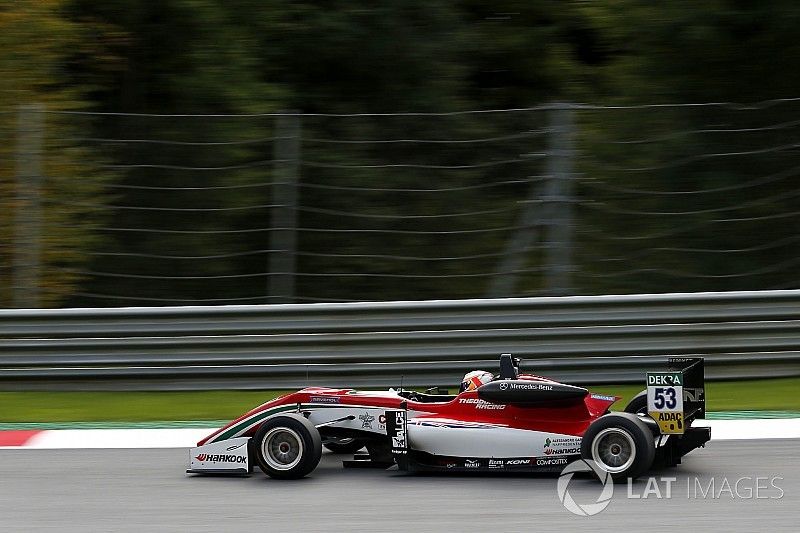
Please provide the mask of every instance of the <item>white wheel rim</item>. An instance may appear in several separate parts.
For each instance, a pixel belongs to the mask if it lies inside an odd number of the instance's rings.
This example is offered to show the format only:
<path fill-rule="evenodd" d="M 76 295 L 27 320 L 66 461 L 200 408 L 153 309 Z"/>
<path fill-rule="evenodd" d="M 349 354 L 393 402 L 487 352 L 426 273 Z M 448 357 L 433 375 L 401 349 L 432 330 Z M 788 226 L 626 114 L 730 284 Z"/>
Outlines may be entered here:
<path fill-rule="evenodd" d="M 631 467 L 636 458 L 636 447 L 633 438 L 628 432 L 620 428 L 607 428 L 599 432 L 593 440 L 591 452 L 593 460 L 608 472 L 613 474 L 624 472 Z"/>
<path fill-rule="evenodd" d="M 261 442 L 261 448 L 262 456 L 268 465 L 275 470 L 282 471 L 290 470 L 298 464 L 302 458 L 304 449 L 303 440 L 297 432 L 287 427 L 277 427 L 269 430 Z"/>

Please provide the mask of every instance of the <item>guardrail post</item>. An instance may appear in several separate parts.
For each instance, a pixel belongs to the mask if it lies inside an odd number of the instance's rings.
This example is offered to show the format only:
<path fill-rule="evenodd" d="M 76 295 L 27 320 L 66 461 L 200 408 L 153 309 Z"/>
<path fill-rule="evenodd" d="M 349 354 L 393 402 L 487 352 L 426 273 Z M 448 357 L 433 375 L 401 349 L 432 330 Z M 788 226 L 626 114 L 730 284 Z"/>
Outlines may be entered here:
<path fill-rule="evenodd" d="M 15 232 L 14 241 L 12 282 L 13 290 L 13 305 L 17 308 L 40 308 L 39 287 L 40 277 L 41 225 L 40 190 L 42 179 L 41 156 L 43 132 L 43 106 L 39 104 L 21 105 L 18 109 L 18 130 L 16 165 L 16 179 Z"/>
<path fill-rule="evenodd" d="M 272 251 L 269 257 L 268 303 L 291 303 L 294 299 L 296 256 L 297 184 L 300 153 L 301 126 L 300 113 L 296 111 L 288 111 L 276 116 L 274 152 L 274 184 L 272 188 L 272 204 L 277 206 L 272 209 L 270 247 Z"/>
<path fill-rule="evenodd" d="M 549 112 L 550 131 L 547 167 L 548 180 L 545 195 L 547 235 L 545 286 L 549 295 L 563 295 L 571 293 L 573 212 L 572 206 L 574 143 L 574 120 L 572 107 L 568 104 L 558 103 Z"/>

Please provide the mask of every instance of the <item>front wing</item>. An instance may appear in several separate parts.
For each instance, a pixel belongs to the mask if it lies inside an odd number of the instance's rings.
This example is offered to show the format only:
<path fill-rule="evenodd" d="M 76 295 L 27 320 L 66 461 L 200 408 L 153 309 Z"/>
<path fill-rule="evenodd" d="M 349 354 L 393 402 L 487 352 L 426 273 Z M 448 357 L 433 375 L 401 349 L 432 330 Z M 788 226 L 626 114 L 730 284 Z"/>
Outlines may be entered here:
<path fill-rule="evenodd" d="M 249 437 L 238 437 L 191 448 L 189 452 L 190 467 L 186 473 L 215 474 L 233 474 L 244 475 L 252 473 L 253 467 L 249 455 L 248 445 Z"/>

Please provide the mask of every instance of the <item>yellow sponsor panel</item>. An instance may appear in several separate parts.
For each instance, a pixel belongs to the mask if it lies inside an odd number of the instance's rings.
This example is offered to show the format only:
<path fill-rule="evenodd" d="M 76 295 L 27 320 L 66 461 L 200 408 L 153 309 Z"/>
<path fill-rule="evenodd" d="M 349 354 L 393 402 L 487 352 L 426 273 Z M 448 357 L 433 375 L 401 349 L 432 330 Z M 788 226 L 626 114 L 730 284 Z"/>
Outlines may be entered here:
<path fill-rule="evenodd" d="M 648 413 L 658 424 L 662 434 L 683 434 L 685 429 L 684 422 L 684 414 L 681 412 L 664 412 L 652 411 Z"/>

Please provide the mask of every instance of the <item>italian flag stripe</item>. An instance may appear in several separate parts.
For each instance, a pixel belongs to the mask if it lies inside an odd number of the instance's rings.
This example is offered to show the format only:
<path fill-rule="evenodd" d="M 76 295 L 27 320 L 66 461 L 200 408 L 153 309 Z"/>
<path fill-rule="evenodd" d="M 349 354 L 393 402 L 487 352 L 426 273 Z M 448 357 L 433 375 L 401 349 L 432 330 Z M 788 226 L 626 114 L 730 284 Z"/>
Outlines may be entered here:
<path fill-rule="evenodd" d="M 247 430 L 265 419 L 277 414 L 288 412 L 295 412 L 299 409 L 301 410 L 342 408 L 367 409 L 387 409 L 387 407 L 375 406 L 367 406 L 347 404 L 288 404 L 268 409 L 255 414 L 243 420 L 228 428 L 212 438 L 208 440 L 207 444 L 210 443 L 225 440 L 239 436 Z"/>

